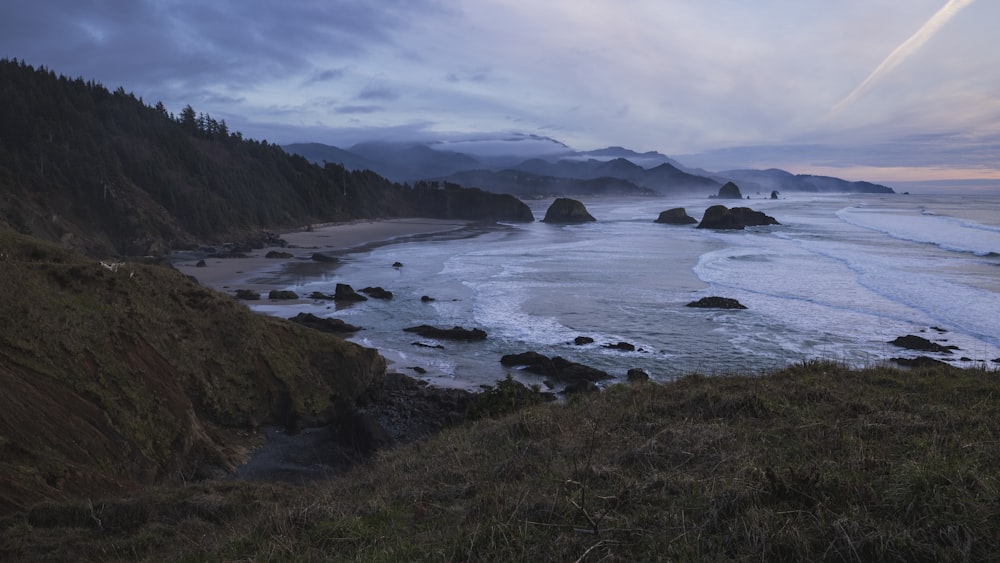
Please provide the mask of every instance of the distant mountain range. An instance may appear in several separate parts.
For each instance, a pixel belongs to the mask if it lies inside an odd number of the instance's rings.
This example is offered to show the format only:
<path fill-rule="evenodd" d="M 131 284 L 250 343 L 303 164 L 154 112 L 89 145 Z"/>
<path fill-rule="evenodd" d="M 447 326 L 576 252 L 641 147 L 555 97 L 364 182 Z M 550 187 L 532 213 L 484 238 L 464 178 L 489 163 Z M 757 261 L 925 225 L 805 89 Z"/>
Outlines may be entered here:
<path fill-rule="evenodd" d="M 737 183 L 744 193 L 803 192 L 894 193 L 889 187 L 868 182 L 856 182 L 828 176 L 796 175 L 780 169 L 711 171 L 688 168 L 674 159 L 655 151 L 641 153 L 619 146 L 587 151 L 576 151 L 553 139 L 534 137 L 519 137 L 514 139 L 460 143 L 407 143 L 373 142 L 358 144 L 345 149 L 319 143 L 284 144 L 283 149 L 318 164 L 337 163 L 351 170 L 369 169 L 396 182 L 439 181 L 529 198 L 574 195 L 629 195 L 714 194 L 720 186 L 730 181 Z"/>

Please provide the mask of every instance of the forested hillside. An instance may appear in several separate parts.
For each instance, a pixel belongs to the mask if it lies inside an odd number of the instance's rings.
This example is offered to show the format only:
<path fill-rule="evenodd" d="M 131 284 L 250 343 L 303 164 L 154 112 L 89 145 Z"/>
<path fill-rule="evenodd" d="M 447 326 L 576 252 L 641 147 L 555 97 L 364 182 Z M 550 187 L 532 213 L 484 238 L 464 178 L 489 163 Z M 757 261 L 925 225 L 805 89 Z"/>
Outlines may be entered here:
<path fill-rule="evenodd" d="M 295 227 L 314 222 L 435 213 L 422 204 L 425 194 L 367 171 L 350 172 L 338 165 L 319 167 L 268 142 L 248 139 L 221 122 L 188 106 L 175 116 L 158 103 L 151 105 L 120 88 L 112 92 L 96 82 L 59 76 L 53 71 L 6 59 L 0 61 L 0 221 L 20 232 L 63 243 L 93 254 L 158 254 L 199 241 L 250 236 L 263 230 Z M 517 207 L 506 199 L 499 209 Z"/>

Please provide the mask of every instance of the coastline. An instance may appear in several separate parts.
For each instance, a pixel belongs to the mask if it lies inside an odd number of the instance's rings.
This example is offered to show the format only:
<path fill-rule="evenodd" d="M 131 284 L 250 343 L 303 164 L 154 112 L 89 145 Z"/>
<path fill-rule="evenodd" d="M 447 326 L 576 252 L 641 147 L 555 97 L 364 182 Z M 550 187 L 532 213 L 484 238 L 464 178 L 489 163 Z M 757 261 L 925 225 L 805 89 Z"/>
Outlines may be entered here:
<path fill-rule="evenodd" d="M 284 272 L 293 264 L 312 265 L 336 267 L 336 263 L 324 264 L 310 260 L 314 252 L 338 256 L 359 248 L 407 237 L 448 232 L 462 229 L 470 225 L 471 221 L 427 218 L 405 218 L 325 224 L 306 230 L 292 231 L 280 234 L 280 238 L 286 242 L 288 246 L 272 246 L 255 249 L 244 257 L 233 257 L 185 256 L 173 262 L 173 266 L 183 274 L 194 277 L 200 284 L 218 291 L 228 292 L 243 289 L 266 292 L 281 284 Z M 266 258 L 270 251 L 291 253 L 293 258 Z M 200 260 L 204 260 L 204 266 L 197 266 Z"/>

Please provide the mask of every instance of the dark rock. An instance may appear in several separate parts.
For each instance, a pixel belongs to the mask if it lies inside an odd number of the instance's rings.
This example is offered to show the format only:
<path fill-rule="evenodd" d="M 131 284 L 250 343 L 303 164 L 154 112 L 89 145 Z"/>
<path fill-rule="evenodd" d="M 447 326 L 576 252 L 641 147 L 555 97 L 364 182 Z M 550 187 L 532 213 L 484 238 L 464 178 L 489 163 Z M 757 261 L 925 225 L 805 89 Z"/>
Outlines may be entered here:
<path fill-rule="evenodd" d="M 916 335 L 909 335 L 898 337 L 888 343 L 903 348 L 913 350 L 940 353 L 947 354 L 951 354 L 953 350 L 958 350 L 959 348 L 955 346 L 943 346 Z"/>
<path fill-rule="evenodd" d="M 437 349 L 445 349 L 445 347 L 439 344 L 430 344 L 419 342 L 413 342 L 411 345 L 419 347 Z"/>
<path fill-rule="evenodd" d="M 300 298 L 294 291 L 284 290 L 271 290 L 268 295 L 268 300 L 292 300 Z"/>
<path fill-rule="evenodd" d="M 513 366 L 531 366 L 547 364 L 551 362 L 548 357 L 533 351 L 530 351 L 518 354 L 510 354 L 502 356 L 500 361 L 502 365 L 510 367 Z"/>
<path fill-rule="evenodd" d="M 738 302 L 736 299 L 713 296 L 701 298 L 697 301 L 691 302 L 686 305 L 687 307 L 700 308 L 729 309 L 747 309 L 747 307 Z"/>
<path fill-rule="evenodd" d="M 727 230 L 739 230 L 749 226 L 776 225 L 780 224 L 773 218 L 761 212 L 744 207 L 737 207 L 730 209 L 722 205 L 713 205 L 706 210 L 702 220 L 698 225 L 698 228 L 705 228 Z"/>
<path fill-rule="evenodd" d="M 430 338 L 470 341 L 486 340 L 488 334 L 481 329 L 476 328 L 468 329 L 457 326 L 450 329 L 444 329 L 435 327 L 428 325 L 421 325 L 402 329 L 406 332 L 416 333 L 423 337 Z"/>
<path fill-rule="evenodd" d="M 239 289 L 235 291 L 235 298 L 242 300 L 260 300 L 260 294 L 255 291 L 247 289 Z"/>
<path fill-rule="evenodd" d="M 672 209 L 661 212 L 655 222 L 657 223 L 681 225 L 686 224 L 692 224 L 697 223 L 697 220 L 689 216 L 684 208 L 674 208 Z"/>
<path fill-rule="evenodd" d="M 560 357 L 549 358 L 536 352 L 526 352 L 521 354 L 506 355 L 501 358 L 501 363 L 506 366 L 514 366 L 521 365 L 525 371 L 565 381 L 597 381 L 611 379 L 610 374 L 598 369 L 570 361 Z"/>
<path fill-rule="evenodd" d="M 614 349 L 624 351 L 635 351 L 637 347 L 627 342 L 619 342 L 612 344 L 606 344 L 602 347 L 609 349 Z"/>
<path fill-rule="evenodd" d="M 322 292 L 314 291 L 308 296 L 312 299 L 319 300 L 333 300 L 336 298 L 332 295 L 323 293 Z"/>
<path fill-rule="evenodd" d="M 373 415 L 363 412 L 353 411 L 339 418 L 335 424 L 339 439 L 344 444 L 365 455 L 369 455 L 391 443 L 392 439 L 387 431 Z"/>
<path fill-rule="evenodd" d="M 265 258 L 272 259 L 289 259 L 294 257 L 291 253 L 280 251 L 275 251 L 271 250 L 265 254 Z"/>
<path fill-rule="evenodd" d="M 368 298 L 355 292 L 351 286 L 347 284 L 338 283 L 335 290 L 334 299 L 335 301 L 358 302 L 367 301 Z"/>
<path fill-rule="evenodd" d="M 892 358 L 891 361 L 901 366 L 915 368 L 926 368 L 944 366 L 949 366 L 949 364 L 936 359 L 925 356 L 920 356 L 916 358 Z"/>
<path fill-rule="evenodd" d="M 318 262 L 327 263 L 334 263 L 339 262 L 339 259 L 322 253 L 317 252 L 312 254 L 311 260 Z"/>
<path fill-rule="evenodd" d="M 419 366 L 414 366 L 409 368 L 410 369 L 416 373 L 422 375 L 427 373 L 426 369 Z"/>
<path fill-rule="evenodd" d="M 574 339 L 574 345 L 580 346 L 594 343 L 594 339 L 590 337 L 584 336 L 579 336 Z"/>
<path fill-rule="evenodd" d="M 350 333 L 360 331 L 362 328 L 347 323 L 342 320 L 334 318 L 322 318 L 310 313 L 303 312 L 289 319 L 294 322 L 323 332 L 334 333 Z"/>
<path fill-rule="evenodd" d="M 403 264 L 402 263 L 397 261 L 393 263 L 392 267 L 397 268 L 402 268 L 403 266 Z"/>
<path fill-rule="evenodd" d="M 396 442 L 407 442 L 428 437 L 444 428 L 457 424 L 464 420 L 469 405 L 476 395 L 465 390 L 430 386 L 426 382 L 398 372 L 386 373 L 381 393 L 374 403 L 365 407 L 365 411 L 375 416 Z"/>
<path fill-rule="evenodd" d="M 779 199 L 779 192 L 776 190 L 775 190 L 771 192 L 770 199 L 775 200 Z"/>
<path fill-rule="evenodd" d="M 721 187 L 716 197 L 718 199 L 743 199 L 743 197 L 738 186 L 732 182 L 728 182 Z"/>
<path fill-rule="evenodd" d="M 597 220 L 588 213 L 583 203 L 577 200 L 568 198 L 557 198 L 549 207 L 542 222 L 565 224 L 571 224 L 595 221 Z"/>
<path fill-rule="evenodd" d="M 630 382 L 648 381 L 650 378 L 649 374 L 644 370 L 640 368 L 633 368 L 628 370 L 627 375 L 627 380 Z"/>
<path fill-rule="evenodd" d="M 195 265 L 195 266 L 200 268 L 202 267 L 206 267 L 207 265 L 205 261 L 206 260 L 199 260 Z"/>
<path fill-rule="evenodd" d="M 435 301 L 435 299 L 429 296 L 425 295 L 422 295 L 420 299 L 423 303 L 431 302 Z"/>
<path fill-rule="evenodd" d="M 411 192 L 411 198 L 418 216 L 476 221 L 488 221 L 533 222 L 534 217 L 529 207 L 513 195 L 493 193 L 474 188 L 462 188 L 456 184 L 445 182 L 443 189 L 425 182 L 418 182 Z"/>
<path fill-rule="evenodd" d="M 359 291 L 373 298 L 378 299 L 389 300 L 393 298 L 393 295 L 391 291 L 386 290 L 381 287 L 366 287 Z"/>
<path fill-rule="evenodd" d="M 735 216 L 738 223 L 746 227 L 773 225 L 781 225 L 778 221 L 772 217 L 767 215 L 762 212 L 745 207 L 734 207 L 729 210 Z"/>
<path fill-rule="evenodd" d="M 599 392 L 600 390 L 594 382 L 585 380 L 579 380 L 568 384 L 564 388 L 563 393 L 569 395 L 574 394 Z"/>

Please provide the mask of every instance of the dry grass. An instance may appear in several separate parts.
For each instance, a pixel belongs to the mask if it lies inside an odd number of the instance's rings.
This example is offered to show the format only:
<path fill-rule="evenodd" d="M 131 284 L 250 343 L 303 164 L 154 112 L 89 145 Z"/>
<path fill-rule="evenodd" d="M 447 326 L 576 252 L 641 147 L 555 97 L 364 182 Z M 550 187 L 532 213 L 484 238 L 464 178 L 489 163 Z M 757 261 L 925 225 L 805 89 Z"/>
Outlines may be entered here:
<path fill-rule="evenodd" d="M 946 369 L 904 371 L 877 368 L 854 372 L 833 364 L 810 364 L 759 377 L 687 377 L 665 385 L 620 386 L 566 403 L 534 406 L 498 419 L 487 419 L 445 432 L 431 440 L 388 452 L 345 477 L 300 488 L 215 482 L 155 491 L 96 505 L 46 505 L 6 521 L 1 537 L 5 558 L 76 557 L 93 560 L 372 561 L 432 560 L 617 561 L 654 560 L 705 561 L 985 561 L 1000 553 L 1000 456 L 996 436 L 1000 435 L 1000 386 L 995 372 Z"/>

